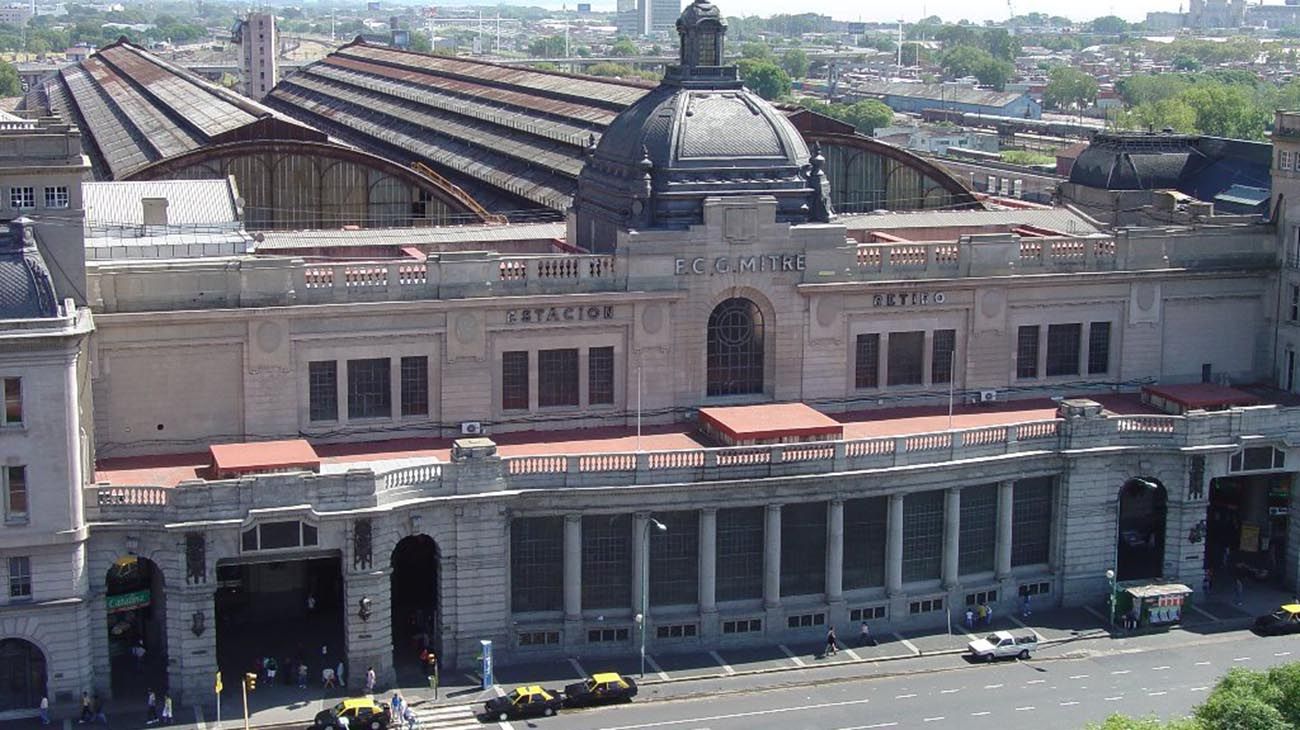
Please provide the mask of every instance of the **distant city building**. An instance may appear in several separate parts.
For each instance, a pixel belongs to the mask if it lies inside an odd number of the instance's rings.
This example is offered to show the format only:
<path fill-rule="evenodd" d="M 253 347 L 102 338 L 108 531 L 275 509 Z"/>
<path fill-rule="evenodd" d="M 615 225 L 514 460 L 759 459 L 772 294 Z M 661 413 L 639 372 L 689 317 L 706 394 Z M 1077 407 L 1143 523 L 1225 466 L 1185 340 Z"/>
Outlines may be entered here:
<path fill-rule="evenodd" d="M 1214 28 L 1241 27 L 1245 21 L 1246 4 L 1244 0 L 1191 0 L 1189 7 L 1188 20 L 1188 26 L 1197 29 Z"/>
<path fill-rule="evenodd" d="M 618 33 L 622 35 L 635 35 L 639 33 L 639 18 L 636 0 L 618 0 L 615 21 Z"/>
<path fill-rule="evenodd" d="M 966 86 L 902 83 L 877 80 L 841 82 L 845 97 L 878 99 L 897 112 L 916 113 L 932 109 L 1039 120 L 1042 115 L 1041 104 L 1024 93 L 1003 92 Z"/>
<path fill-rule="evenodd" d="M 260 100 L 273 88 L 278 80 L 278 63 L 279 43 L 276 19 L 272 13 L 250 12 L 246 19 L 237 23 L 233 33 L 233 42 L 241 46 L 240 59 L 240 80 L 241 90 L 246 96 Z"/>
<path fill-rule="evenodd" d="M 6 25 L 21 26 L 25 25 L 33 16 L 33 8 L 28 4 L 15 4 L 0 5 L 0 24 Z"/>
<path fill-rule="evenodd" d="M 637 9 L 639 26 L 637 32 L 641 35 L 649 35 L 654 33 L 671 31 L 681 12 L 681 0 L 637 0 Z"/>

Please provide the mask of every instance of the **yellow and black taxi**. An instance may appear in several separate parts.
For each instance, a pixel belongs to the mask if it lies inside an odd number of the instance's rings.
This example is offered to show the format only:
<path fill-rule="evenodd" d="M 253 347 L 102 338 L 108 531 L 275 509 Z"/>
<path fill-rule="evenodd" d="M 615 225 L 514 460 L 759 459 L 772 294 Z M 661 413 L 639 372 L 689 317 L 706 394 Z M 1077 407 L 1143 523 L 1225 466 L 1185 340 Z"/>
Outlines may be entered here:
<path fill-rule="evenodd" d="M 344 699 L 333 706 L 318 713 L 312 727 L 320 730 L 345 727 L 351 730 L 385 730 L 389 725 L 392 718 L 389 707 L 368 697 Z"/>
<path fill-rule="evenodd" d="M 506 695 L 494 698 L 485 703 L 485 711 L 488 716 L 501 721 L 525 717 L 548 716 L 555 714 L 562 707 L 562 701 L 556 692 L 545 689 L 537 685 L 520 686 Z"/>
<path fill-rule="evenodd" d="M 1266 615 L 1258 617 L 1254 624 L 1254 630 L 1258 633 L 1268 635 L 1295 634 L 1300 633 L 1300 603 L 1281 605 L 1278 610 Z"/>
<path fill-rule="evenodd" d="M 616 673 L 598 673 L 580 682 L 567 685 L 564 691 L 564 699 L 566 706 L 582 706 L 624 701 L 630 701 L 637 693 L 638 689 L 634 680 Z"/>

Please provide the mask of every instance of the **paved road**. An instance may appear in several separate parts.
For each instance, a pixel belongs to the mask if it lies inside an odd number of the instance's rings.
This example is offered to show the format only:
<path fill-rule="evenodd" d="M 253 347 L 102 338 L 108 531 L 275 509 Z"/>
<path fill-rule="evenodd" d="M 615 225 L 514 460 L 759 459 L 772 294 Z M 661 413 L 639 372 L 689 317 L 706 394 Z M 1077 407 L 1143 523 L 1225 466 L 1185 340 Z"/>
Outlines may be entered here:
<path fill-rule="evenodd" d="M 560 717 L 513 723 L 513 728 L 583 730 L 868 730 L 875 728 L 969 728 L 1046 727 L 1077 728 L 1115 712 L 1138 715 L 1152 713 L 1165 717 L 1188 713 L 1230 667 L 1266 668 L 1281 663 L 1300 660 L 1300 637 L 1262 638 L 1241 630 L 1212 636 L 1197 636 L 1183 632 L 1131 640 L 1068 645 L 1045 649 L 1033 661 L 974 665 L 958 656 L 928 658 L 910 674 L 863 678 L 837 678 L 829 674 L 817 684 L 756 690 L 738 679 L 696 689 L 706 695 L 565 713 Z M 421 728 L 463 727 L 464 710 L 453 725 L 431 714 Z"/>

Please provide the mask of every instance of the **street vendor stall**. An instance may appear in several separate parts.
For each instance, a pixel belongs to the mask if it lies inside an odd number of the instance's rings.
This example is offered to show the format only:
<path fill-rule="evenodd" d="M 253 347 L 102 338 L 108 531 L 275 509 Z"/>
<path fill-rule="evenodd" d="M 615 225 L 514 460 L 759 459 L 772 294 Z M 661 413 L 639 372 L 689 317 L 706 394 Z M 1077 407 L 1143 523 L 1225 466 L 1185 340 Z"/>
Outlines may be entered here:
<path fill-rule="evenodd" d="M 1186 585 L 1174 583 L 1165 583 L 1124 587 L 1117 599 L 1117 609 L 1120 616 L 1134 616 L 1138 626 L 1162 626 L 1180 622 L 1184 611 L 1187 606 L 1192 590 Z"/>

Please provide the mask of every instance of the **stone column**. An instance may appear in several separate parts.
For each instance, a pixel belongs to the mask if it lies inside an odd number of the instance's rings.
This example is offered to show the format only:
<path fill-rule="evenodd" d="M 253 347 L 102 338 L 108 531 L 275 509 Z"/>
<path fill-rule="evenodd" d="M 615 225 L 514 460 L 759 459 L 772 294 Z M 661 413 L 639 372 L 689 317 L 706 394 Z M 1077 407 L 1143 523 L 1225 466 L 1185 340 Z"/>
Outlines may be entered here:
<path fill-rule="evenodd" d="M 886 593 L 891 597 L 902 593 L 902 562 L 903 540 L 903 502 L 904 496 L 901 492 L 889 495 L 889 501 L 887 525 L 888 538 L 886 546 Z"/>
<path fill-rule="evenodd" d="M 698 589 L 700 610 L 702 614 L 716 613 L 716 542 L 717 508 L 705 508 L 700 511 L 699 526 L 699 548 Z"/>
<path fill-rule="evenodd" d="M 566 622 L 580 622 L 582 615 L 582 564 L 581 560 L 582 522 L 581 514 L 574 513 L 564 515 L 563 552 L 563 586 L 564 618 Z"/>
<path fill-rule="evenodd" d="M 634 515 L 632 532 L 633 548 L 632 552 L 633 562 L 632 569 L 633 573 L 632 588 L 632 616 L 642 613 L 643 591 L 643 585 L 647 577 L 645 573 L 648 567 L 647 543 L 646 530 L 649 518 L 649 513 L 639 512 Z"/>
<path fill-rule="evenodd" d="M 842 582 L 843 572 L 843 536 L 844 501 L 837 499 L 829 502 L 826 566 L 826 582 L 825 589 L 827 602 L 831 604 L 843 602 Z"/>
<path fill-rule="evenodd" d="M 764 565 L 764 585 L 763 596 L 765 609 L 771 609 L 780 608 L 781 544 L 781 504 L 771 504 L 766 507 L 766 519 Z"/>
<path fill-rule="evenodd" d="M 961 491 L 960 487 L 951 487 L 946 492 L 946 499 L 944 521 L 944 547 L 942 567 L 942 584 L 945 589 L 951 589 L 957 586 L 959 582 L 959 557 L 960 513 Z"/>
<path fill-rule="evenodd" d="M 996 543 L 996 560 L 995 564 L 996 576 L 1000 581 L 1011 576 L 1011 553 L 1014 481 L 1007 480 L 999 483 L 998 493 Z"/>
<path fill-rule="evenodd" d="M 348 686 L 354 689 L 364 687 L 367 668 L 374 667 L 379 686 L 391 686 L 395 680 L 392 645 L 390 569 L 378 569 L 364 572 L 350 572 L 345 575 L 344 619 L 346 648 L 345 677 Z M 370 598 L 370 615 L 362 619 L 359 611 L 362 598 Z M 339 660 L 341 651 L 331 645 L 329 657 L 334 663 Z"/>

